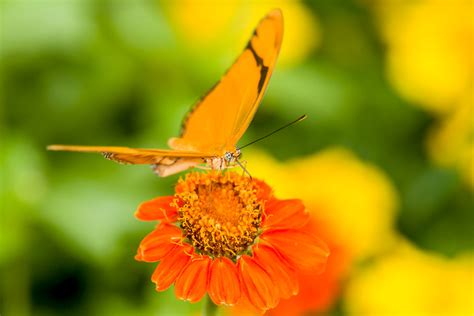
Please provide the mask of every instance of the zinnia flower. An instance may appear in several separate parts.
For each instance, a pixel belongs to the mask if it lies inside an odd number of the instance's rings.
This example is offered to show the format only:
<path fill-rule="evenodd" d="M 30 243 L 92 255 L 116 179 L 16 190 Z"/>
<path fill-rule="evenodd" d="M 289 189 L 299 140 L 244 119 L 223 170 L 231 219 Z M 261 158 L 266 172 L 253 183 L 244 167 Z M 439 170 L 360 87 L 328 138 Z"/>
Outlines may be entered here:
<path fill-rule="evenodd" d="M 175 196 L 161 197 L 142 203 L 136 213 L 136 218 L 147 221 L 154 220 L 160 221 L 154 231 L 144 238 L 139 247 L 136 260 L 159 263 L 151 278 L 158 291 L 164 291 L 174 284 L 176 297 L 192 302 L 197 302 L 207 293 L 215 304 L 232 306 L 238 304 L 247 304 L 261 312 L 275 307 L 281 298 L 287 298 L 298 293 L 298 284 L 296 274 L 300 269 L 315 269 L 322 270 L 329 254 L 326 245 L 316 237 L 302 229 L 308 221 L 309 215 L 301 201 L 296 199 L 280 200 L 273 196 L 271 188 L 263 182 L 232 172 L 213 172 L 209 173 L 191 173 L 177 183 Z"/>

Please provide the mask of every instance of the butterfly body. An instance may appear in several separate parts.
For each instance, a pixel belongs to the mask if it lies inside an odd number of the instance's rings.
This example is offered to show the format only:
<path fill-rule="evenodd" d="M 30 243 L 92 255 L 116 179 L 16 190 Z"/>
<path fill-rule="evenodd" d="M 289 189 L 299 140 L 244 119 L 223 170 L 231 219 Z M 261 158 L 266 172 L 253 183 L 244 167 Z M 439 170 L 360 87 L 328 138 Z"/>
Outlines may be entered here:
<path fill-rule="evenodd" d="M 105 158 L 124 164 L 149 164 L 157 175 L 164 177 L 194 167 L 217 169 L 221 170 L 240 164 L 239 159 L 241 155 L 237 143 L 248 127 L 259 105 L 267 86 L 273 70 L 280 50 L 283 33 L 283 18 L 280 9 L 273 9 L 261 20 L 243 51 L 231 67 L 214 87 L 192 107 L 184 119 L 179 137 L 171 138 L 168 142 L 170 149 L 141 149 L 125 147 L 53 145 L 47 146 L 49 150 L 102 153 Z"/>
<path fill-rule="evenodd" d="M 158 176 L 165 177 L 169 175 L 183 171 L 193 167 L 197 167 L 203 169 L 222 170 L 236 166 L 236 162 L 240 158 L 241 154 L 239 149 L 237 149 L 233 152 L 226 152 L 223 156 L 219 156 L 199 159 L 181 159 L 173 161 L 172 165 L 167 165 L 163 163 L 158 163 L 151 165 L 152 169 Z"/>

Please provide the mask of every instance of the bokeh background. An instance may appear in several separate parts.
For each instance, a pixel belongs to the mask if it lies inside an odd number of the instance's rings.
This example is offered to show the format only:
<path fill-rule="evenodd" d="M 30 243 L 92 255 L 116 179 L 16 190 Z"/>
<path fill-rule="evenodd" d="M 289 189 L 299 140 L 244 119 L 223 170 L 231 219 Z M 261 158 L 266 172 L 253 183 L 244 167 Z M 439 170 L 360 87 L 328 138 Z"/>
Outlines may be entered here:
<path fill-rule="evenodd" d="M 203 303 L 191 304 L 174 299 L 173 289 L 158 294 L 150 280 L 154 265 L 133 260 L 139 241 L 153 228 L 153 223 L 138 222 L 132 215 L 139 202 L 171 193 L 179 175 L 160 180 L 145 166 L 119 166 L 96 155 L 47 152 L 45 146 L 54 143 L 165 148 L 167 139 L 178 134 L 181 119 L 192 104 L 214 84 L 243 48 L 258 20 L 271 8 L 281 7 L 286 22 L 282 53 L 264 100 L 241 144 L 265 134 L 306 112 L 309 119 L 245 150 L 244 158 L 251 173 L 272 185 L 278 197 L 302 197 L 313 216 L 312 229 L 329 243 L 333 253 L 323 275 L 302 274 L 301 296 L 282 302 L 272 315 L 474 315 L 473 244 L 474 219 L 472 194 L 474 187 L 473 160 L 473 77 L 473 2 L 468 0 L 444 0 L 228 1 L 156 1 L 2 0 L 0 4 L 1 140 L 0 313 L 5 316 L 40 315 L 199 315 Z"/>

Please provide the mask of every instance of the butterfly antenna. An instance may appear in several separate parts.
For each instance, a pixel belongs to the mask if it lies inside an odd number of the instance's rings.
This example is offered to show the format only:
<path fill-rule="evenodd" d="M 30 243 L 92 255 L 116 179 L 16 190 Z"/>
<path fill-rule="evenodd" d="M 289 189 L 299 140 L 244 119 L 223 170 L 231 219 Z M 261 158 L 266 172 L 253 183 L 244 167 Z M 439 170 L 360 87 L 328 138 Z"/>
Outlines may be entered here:
<path fill-rule="evenodd" d="M 239 160 L 235 160 L 236 162 L 243 170 L 250 178 L 251 179 L 253 179 L 251 175 L 245 167 Z"/>
<path fill-rule="evenodd" d="M 264 139 L 286 128 L 307 118 L 307 117 L 306 113 L 295 120 L 275 130 L 270 133 L 255 140 L 241 147 L 239 147 L 239 150 L 244 148 L 255 143 Z"/>

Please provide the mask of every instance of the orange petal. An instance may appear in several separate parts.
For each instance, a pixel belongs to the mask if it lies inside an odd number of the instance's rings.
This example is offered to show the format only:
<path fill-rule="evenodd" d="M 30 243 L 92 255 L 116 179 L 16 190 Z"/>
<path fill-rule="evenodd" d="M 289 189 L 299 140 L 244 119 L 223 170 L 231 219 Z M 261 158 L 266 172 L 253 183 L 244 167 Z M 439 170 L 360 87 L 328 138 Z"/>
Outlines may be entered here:
<path fill-rule="evenodd" d="M 329 252 L 328 248 L 325 243 L 316 237 L 301 230 L 293 229 L 286 229 L 284 230 L 270 230 L 264 233 L 259 237 L 263 240 L 269 243 L 294 267 L 298 269 L 309 269 L 313 270 L 317 269 L 322 271 L 325 266 Z"/>
<path fill-rule="evenodd" d="M 162 223 L 152 232 L 145 237 L 141 242 L 136 254 L 135 259 L 139 261 L 151 262 L 155 262 L 160 260 L 166 256 L 171 250 L 178 246 L 175 244 L 182 238 L 182 234 L 180 229 L 173 225 Z"/>
<path fill-rule="evenodd" d="M 258 179 L 257 179 L 252 180 L 256 183 L 259 188 L 259 189 L 257 193 L 257 199 L 260 200 L 264 200 L 264 201 L 268 200 L 272 197 L 273 191 L 271 187 L 263 181 Z"/>
<path fill-rule="evenodd" d="M 191 260 L 192 248 L 189 244 L 184 246 L 177 247 L 168 254 L 159 264 L 155 270 L 152 276 L 152 280 L 156 285 L 156 291 L 163 291 L 170 287 L 175 281 L 178 276 Z"/>
<path fill-rule="evenodd" d="M 175 283 L 175 293 L 177 298 L 188 301 L 192 303 L 197 302 L 205 295 L 207 288 L 209 267 L 210 263 L 210 258 L 207 256 L 200 256 L 200 257 L 193 259 L 184 269 L 177 279 Z"/>
<path fill-rule="evenodd" d="M 141 203 L 135 213 L 135 217 L 141 220 L 146 221 L 158 220 L 170 222 L 176 221 L 177 215 L 177 211 L 175 207 L 171 206 L 175 196 L 166 196 L 164 197 L 160 197 Z"/>
<path fill-rule="evenodd" d="M 229 258 L 220 258 L 218 259 L 214 259 L 211 266 L 208 289 L 208 293 L 213 302 L 218 305 L 222 304 L 231 306 L 236 304 L 239 300 L 241 296 L 241 287 L 236 266 Z"/>
<path fill-rule="evenodd" d="M 241 298 L 237 304 L 233 307 L 232 307 L 231 311 L 237 311 L 229 314 L 234 315 L 254 316 L 266 314 L 267 315 L 265 310 L 262 310 L 257 308 L 248 300 L 247 296 L 242 294 Z"/>
<path fill-rule="evenodd" d="M 262 267 L 259 266 L 253 259 L 246 255 L 243 255 L 238 262 L 238 268 L 240 275 L 243 292 L 250 303 L 262 312 L 267 310 L 276 306 L 279 300 L 278 296 L 278 292 L 272 280 Z"/>
<path fill-rule="evenodd" d="M 268 228 L 277 229 L 300 228 L 304 226 L 309 220 L 309 213 L 306 209 L 302 201 L 298 199 L 281 200 L 273 199 L 266 203 L 265 211 L 265 215 L 262 224 L 264 228 Z"/>
<path fill-rule="evenodd" d="M 271 247 L 259 244 L 253 247 L 254 258 L 258 265 L 264 268 L 271 278 L 279 291 L 280 297 L 284 298 L 288 298 L 298 293 L 298 279 L 295 271 L 290 268 L 286 262 L 282 260 L 278 254 Z"/>

